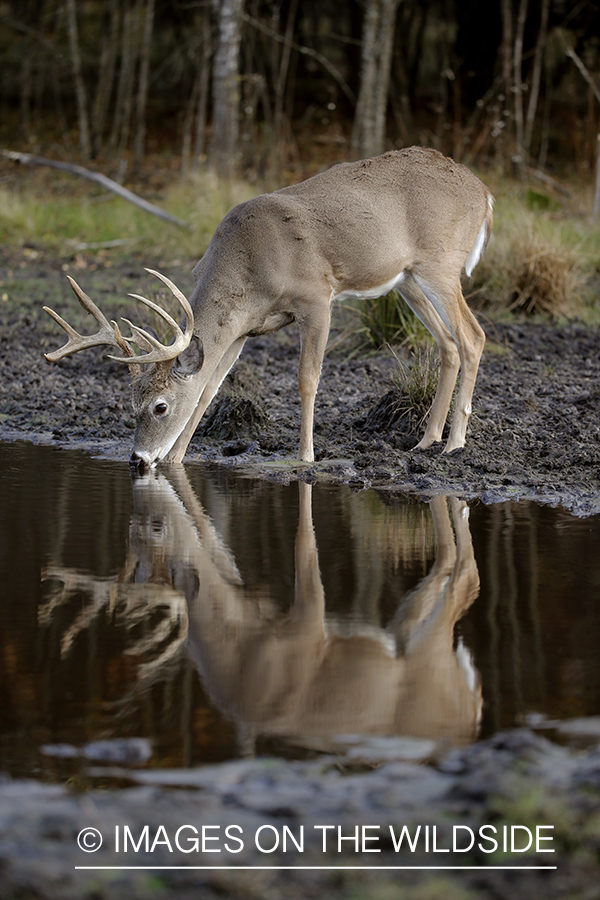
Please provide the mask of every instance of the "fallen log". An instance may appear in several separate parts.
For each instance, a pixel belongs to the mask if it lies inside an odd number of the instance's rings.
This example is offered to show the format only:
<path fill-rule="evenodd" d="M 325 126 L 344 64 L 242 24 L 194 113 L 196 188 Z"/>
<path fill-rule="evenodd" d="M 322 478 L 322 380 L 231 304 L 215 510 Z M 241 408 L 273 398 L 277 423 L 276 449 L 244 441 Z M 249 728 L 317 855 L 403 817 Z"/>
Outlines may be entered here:
<path fill-rule="evenodd" d="M 145 200 L 108 177 L 102 174 L 78 165 L 59 161 L 11 150 L 1 149 L 0 156 L 21 164 L 33 166 L 46 166 L 56 168 L 82 177 L 100 184 L 109 190 L 147 212 L 185 229 L 189 227 L 187 223 Z"/>

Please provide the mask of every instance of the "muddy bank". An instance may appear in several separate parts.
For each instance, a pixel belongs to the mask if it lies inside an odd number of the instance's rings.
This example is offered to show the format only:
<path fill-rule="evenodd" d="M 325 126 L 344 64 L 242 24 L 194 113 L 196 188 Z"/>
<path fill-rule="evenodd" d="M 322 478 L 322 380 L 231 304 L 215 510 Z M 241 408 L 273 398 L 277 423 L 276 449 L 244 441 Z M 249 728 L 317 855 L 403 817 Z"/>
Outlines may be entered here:
<path fill-rule="evenodd" d="M 471 747 L 444 753 L 425 741 L 374 738 L 370 745 L 349 747 L 347 754 L 294 763 L 269 759 L 249 759 L 193 770 L 134 770 L 106 766 L 104 779 L 119 777 L 125 788 L 120 791 L 94 790 L 80 795 L 62 786 L 0 780 L 0 888 L 4 900 L 27 897 L 43 900 L 163 897 L 326 897 L 499 898 L 582 896 L 597 884 L 598 835 L 597 816 L 600 800 L 600 761 L 598 721 L 588 720 L 579 726 L 595 738 L 588 749 L 577 751 L 560 747 L 527 729 L 506 732 Z M 166 868 L 80 870 L 79 866 L 150 866 Z M 103 844 L 96 850 L 82 850 L 76 840 L 98 847 L 98 832 Z M 206 825 L 204 850 L 198 842 Z M 101 784 L 102 768 L 92 769 Z M 407 830 L 402 844 L 397 843 L 405 825 Z M 337 867 L 368 866 L 361 871 Z M 339 834 L 352 840 L 339 843 Z M 427 766 L 414 761 L 424 756 Z M 287 826 L 286 850 L 282 837 Z"/>
<path fill-rule="evenodd" d="M 489 502 L 525 498 L 566 507 L 581 516 L 600 511 L 600 329 L 575 323 L 559 326 L 526 321 L 508 324 L 483 320 L 488 340 L 478 376 L 466 447 L 450 456 L 442 455 L 440 446 L 424 452 L 411 452 L 419 437 L 405 420 L 389 422 L 373 413 L 393 386 L 394 359 L 389 351 L 348 357 L 352 344 L 342 344 L 325 358 L 315 414 L 316 465 L 295 466 L 301 406 L 297 389 L 298 336 L 294 328 L 250 341 L 189 448 L 188 459 L 242 465 L 271 478 L 325 479 L 394 490 L 415 490 L 424 495 L 444 491 Z M 5 253 L 0 258 L 0 346 L 0 438 L 25 437 L 58 445 L 85 447 L 94 453 L 128 458 L 133 432 L 126 367 L 107 360 L 102 350 L 87 351 L 57 364 L 46 363 L 42 353 L 63 343 L 59 329 L 41 309 L 43 302 L 59 309 L 78 327 L 91 329 L 65 282 L 65 266 L 111 317 L 126 313 L 139 321 L 140 313 L 126 298 L 127 291 L 148 292 L 141 261 L 115 265 L 81 256 L 62 266 L 38 255 L 25 266 Z M 190 262 L 157 263 L 187 291 L 191 288 Z M 334 316 L 333 332 L 347 324 Z"/>

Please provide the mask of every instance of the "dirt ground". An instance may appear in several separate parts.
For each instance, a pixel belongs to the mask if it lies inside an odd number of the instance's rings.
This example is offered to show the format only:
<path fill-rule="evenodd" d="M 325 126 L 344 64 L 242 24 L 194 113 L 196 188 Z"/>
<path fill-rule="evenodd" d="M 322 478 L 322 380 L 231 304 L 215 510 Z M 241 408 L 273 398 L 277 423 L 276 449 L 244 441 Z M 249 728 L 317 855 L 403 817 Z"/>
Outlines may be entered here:
<path fill-rule="evenodd" d="M 424 495 L 444 491 L 490 503 L 521 498 L 563 506 L 582 516 L 600 512 L 600 329 L 578 323 L 555 325 L 526 321 L 509 323 L 480 317 L 488 338 L 476 386 L 466 448 L 448 456 L 441 453 L 441 446 L 424 452 L 411 452 L 419 437 L 402 418 L 394 423 L 375 413 L 384 396 L 388 407 L 396 361 L 389 350 L 352 355 L 352 341 L 341 344 L 325 357 L 315 414 L 316 464 L 294 466 L 299 431 L 300 405 L 297 387 L 298 335 L 293 326 L 269 336 L 250 340 L 190 445 L 187 458 L 245 467 L 271 478 L 323 479 L 397 490 L 415 490 Z M 42 354 L 63 344 L 63 333 L 40 307 L 52 305 L 77 327 L 92 331 L 67 284 L 65 273 L 72 274 L 110 318 L 123 314 L 143 321 L 143 312 L 125 296 L 131 291 L 153 296 L 154 287 L 142 266 L 157 266 L 189 293 L 193 261 L 113 261 L 106 254 L 78 253 L 69 261 L 48 259 L 41 250 L 26 247 L 21 254 L 0 251 L 0 439 L 21 438 L 89 449 L 92 453 L 127 459 L 131 448 L 134 424 L 129 398 L 129 377 L 125 366 L 107 360 L 101 348 L 81 353 L 57 364 L 47 363 Z M 349 323 L 334 315 L 333 333 Z"/>

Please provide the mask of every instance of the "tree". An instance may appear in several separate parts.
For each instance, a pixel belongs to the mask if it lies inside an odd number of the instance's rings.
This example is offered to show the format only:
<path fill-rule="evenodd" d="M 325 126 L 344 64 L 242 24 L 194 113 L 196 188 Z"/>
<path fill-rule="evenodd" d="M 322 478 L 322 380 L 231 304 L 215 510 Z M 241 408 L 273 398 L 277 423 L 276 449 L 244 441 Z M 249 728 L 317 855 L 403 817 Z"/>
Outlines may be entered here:
<path fill-rule="evenodd" d="M 154 0 L 147 0 L 144 20 L 138 90 L 136 104 L 136 130 L 134 144 L 134 154 L 136 166 L 141 166 L 144 152 L 146 129 L 146 105 L 148 90 L 151 45 L 154 15 Z"/>
<path fill-rule="evenodd" d="M 213 130 L 209 153 L 209 163 L 223 176 L 231 175 L 235 167 L 237 152 L 236 148 L 239 132 L 239 109 L 240 97 L 239 74 L 239 62 L 243 0 L 222 0 L 218 20 L 218 39 L 213 68 Z"/>
<path fill-rule="evenodd" d="M 82 73 L 79 45 L 75 0 L 67 0 L 67 10 L 70 48 L 74 77 L 77 101 L 79 126 L 79 135 L 81 155 L 84 162 L 89 161 L 91 154 L 91 144 L 86 94 Z"/>
<path fill-rule="evenodd" d="M 396 13 L 400 0 L 367 0 L 364 16 L 361 56 L 360 86 L 351 140 L 351 150 L 353 155 L 360 158 L 382 153 L 385 135 L 385 128 Z"/>

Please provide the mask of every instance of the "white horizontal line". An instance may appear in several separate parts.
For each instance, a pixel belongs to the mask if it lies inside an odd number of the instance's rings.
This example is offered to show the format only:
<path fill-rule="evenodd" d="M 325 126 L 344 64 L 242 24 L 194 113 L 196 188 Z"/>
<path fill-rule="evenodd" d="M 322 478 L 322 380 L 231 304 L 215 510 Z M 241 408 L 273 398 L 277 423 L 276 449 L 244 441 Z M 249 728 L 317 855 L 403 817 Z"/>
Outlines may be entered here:
<path fill-rule="evenodd" d="M 218 870 L 335 870 L 368 870 L 372 871 L 383 870 L 512 870 L 555 870 L 559 867 L 555 865 L 523 866 L 499 865 L 445 866 L 278 866 L 274 865 L 256 866 L 235 865 L 227 866 L 157 866 L 75 866 L 75 870 Z"/>

